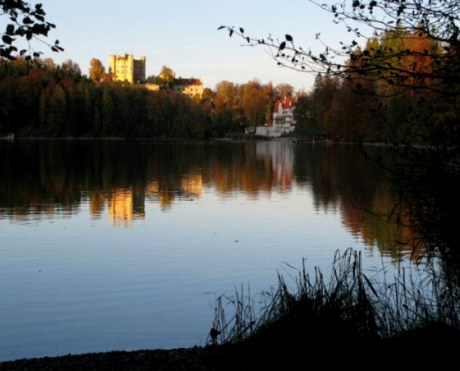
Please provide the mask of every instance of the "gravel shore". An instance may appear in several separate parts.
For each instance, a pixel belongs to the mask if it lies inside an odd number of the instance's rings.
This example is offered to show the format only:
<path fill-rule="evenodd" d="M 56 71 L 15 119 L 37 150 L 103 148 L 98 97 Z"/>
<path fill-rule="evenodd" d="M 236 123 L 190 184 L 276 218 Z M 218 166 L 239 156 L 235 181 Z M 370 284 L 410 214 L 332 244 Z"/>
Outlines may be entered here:
<path fill-rule="evenodd" d="M 101 353 L 94 353 L 78 355 L 69 355 L 57 357 L 49 357 L 19 360 L 0 363 L 0 370 L 93 370 L 166 370 L 170 371 L 195 370 L 215 370 L 216 359 L 214 351 L 210 348 L 194 347 L 193 348 L 164 350 L 144 350 L 128 352 L 124 351 L 117 351 Z"/>

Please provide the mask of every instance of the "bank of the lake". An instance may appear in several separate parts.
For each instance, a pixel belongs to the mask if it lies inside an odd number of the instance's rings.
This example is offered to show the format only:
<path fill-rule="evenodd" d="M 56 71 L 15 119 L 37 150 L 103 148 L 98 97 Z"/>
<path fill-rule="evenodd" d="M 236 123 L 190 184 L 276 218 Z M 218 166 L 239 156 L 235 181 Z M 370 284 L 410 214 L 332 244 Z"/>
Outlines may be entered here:
<path fill-rule="evenodd" d="M 424 367 L 432 367 L 436 369 L 452 369 L 459 359 L 455 350 L 460 338 L 460 332 L 452 330 L 427 328 L 411 331 L 393 339 L 360 341 L 345 341 L 338 347 L 328 342 L 322 343 L 311 337 L 311 334 L 299 334 L 297 346 L 287 353 L 279 343 L 274 343 L 271 347 L 245 346 L 233 346 L 199 347 L 162 350 L 117 351 L 19 360 L 0 363 L 0 371 L 56 371 L 65 370 L 69 371 L 90 370 L 94 371 L 111 370 L 116 371 L 121 370 L 193 371 L 232 370 L 284 370 L 307 369 L 321 365 L 325 367 L 350 367 L 355 370 L 368 370 L 371 364 L 377 364 L 381 367 Z"/>

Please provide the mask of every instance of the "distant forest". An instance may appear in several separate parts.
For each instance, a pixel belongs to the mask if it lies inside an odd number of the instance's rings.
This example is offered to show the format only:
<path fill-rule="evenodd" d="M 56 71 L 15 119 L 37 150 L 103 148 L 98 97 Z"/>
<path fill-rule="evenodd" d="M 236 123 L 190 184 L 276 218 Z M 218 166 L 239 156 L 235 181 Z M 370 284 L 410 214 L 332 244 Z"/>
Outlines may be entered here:
<path fill-rule="evenodd" d="M 201 139 L 225 136 L 230 133 L 243 133 L 245 126 L 271 124 L 272 109 L 276 99 L 293 92 L 292 86 L 285 84 L 278 85 L 262 84 L 256 80 L 241 84 L 224 81 L 217 84 L 215 91 L 198 100 L 167 89 L 152 92 L 139 85 L 106 81 L 95 81 L 82 74 L 77 65 L 71 61 L 58 65 L 36 59 L 31 62 L 21 59 L 10 61 L 3 59 L 0 64 L 0 137 L 13 132 L 17 137 L 76 137 L 167 138 L 194 138 Z M 348 65 L 354 67 L 348 71 L 358 71 L 361 65 L 369 66 L 381 56 L 392 52 L 395 56 L 392 72 L 399 66 L 415 70 L 417 79 L 406 74 L 389 78 L 384 71 L 366 71 L 365 75 L 351 72 L 340 77 L 329 75 L 317 75 L 312 92 L 299 94 L 295 114 L 298 136 L 319 129 L 325 130 L 328 138 L 339 141 L 370 142 L 400 141 L 415 143 L 446 144 L 459 140 L 458 119 L 458 92 L 448 90 L 456 88 L 456 84 L 436 77 L 436 69 L 460 69 L 458 58 L 448 58 L 449 65 L 437 65 L 433 59 L 444 52 L 442 45 L 434 43 L 422 34 L 409 34 L 402 29 L 385 32 L 382 37 L 369 40 L 366 46 L 351 56 Z M 398 50 L 414 50 L 412 57 L 398 58 Z"/>

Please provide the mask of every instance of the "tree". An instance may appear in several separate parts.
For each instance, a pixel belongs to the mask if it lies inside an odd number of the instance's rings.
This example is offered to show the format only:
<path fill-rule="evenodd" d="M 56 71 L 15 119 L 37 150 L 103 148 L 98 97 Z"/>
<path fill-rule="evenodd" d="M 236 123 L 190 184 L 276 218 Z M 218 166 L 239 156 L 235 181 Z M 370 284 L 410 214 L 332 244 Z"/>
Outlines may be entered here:
<path fill-rule="evenodd" d="M 55 25 L 45 20 L 46 14 L 41 4 L 37 4 L 33 7 L 23 0 L 0 0 L 0 16 L 4 16 L 8 17 L 10 22 L 6 26 L 5 30 L 2 34 L 2 40 L 0 46 L 0 56 L 9 59 L 14 59 L 19 56 L 23 56 L 28 60 L 39 57 L 42 53 L 33 49 L 30 42 L 32 39 L 37 40 L 47 45 L 53 52 L 59 52 L 64 50 L 60 45 L 59 40 L 56 40 L 53 45 L 46 42 L 40 38 L 42 36 L 47 37 L 49 32 Z M 18 38 L 25 38 L 29 47 L 19 50 L 14 44 Z"/>
<path fill-rule="evenodd" d="M 311 128 L 311 104 L 312 98 L 308 95 L 302 95 L 297 98 L 297 101 L 294 112 L 294 118 L 296 122 L 296 128 Z"/>
<path fill-rule="evenodd" d="M 103 135 L 108 136 L 112 135 L 113 117 L 114 106 L 111 91 L 108 86 L 104 86 L 102 93 L 101 108 L 100 112 L 101 116 L 102 131 Z"/>
<path fill-rule="evenodd" d="M 212 104 L 213 108 L 213 122 L 214 126 L 213 135 L 217 136 L 224 135 L 229 132 L 238 131 L 242 119 L 241 96 L 241 89 L 238 85 L 228 81 L 221 81 L 216 85 L 216 89 Z"/>
<path fill-rule="evenodd" d="M 161 86 L 162 85 L 166 87 L 170 87 L 173 82 L 175 78 L 175 74 L 172 69 L 166 66 L 163 66 L 161 71 L 159 75 L 159 78 L 161 82 Z"/>
<path fill-rule="evenodd" d="M 79 65 L 75 62 L 70 59 L 68 59 L 62 63 L 61 68 L 65 73 L 70 75 L 74 77 L 80 77 L 81 75 L 81 69 Z"/>
<path fill-rule="evenodd" d="M 206 101 L 210 101 L 212 99 L 213 93 L 211 89 L 209 88 L 204 88 L 203 91 L 201 99 L 204 103 Z"/>
<path fill-rule="evenodd" d="M 48 68 L 49 69 L 54 69 L 56 66 L 52 58 L 47 58 L 45 59 L 44 59 L 43 63 L 44 67 Z"/>
<path fill-rule="evenodd" d="M 65 128 L 67 115 L 67 102 L 65 93 L 61 86 L 58 83 L 54 88 L 50 98 L 49 104 L 48 123 L 48 127 L 47 127 L 49 135 L 53 136 L 57 136 L 65 132 Z"/>
<path fill-rule="evenodd" d="M 249 82 L 243 86 L 242 102 L 241 102 L 245 117 L 248 124 L 256 126 L 265 124 L 266 99 L 266 95 L 263 87 L 258 81 L 254 80 Z"/>
<path fill-rule="evenodd" d="M 89 74 L 91 79 L 97 82 L 101 82 L 105 77 L 105 68 L 102 63 L 99 59 L 93 58 L 90 62 L 90 67 Z"/>
<path fill-rule="evenodd" d="M 276 85 L 274 88 L 274 93 L 276 97 L 282 98 L 286 96 L 292 96 L 294 89 L 292 85 L 284 83 L 283 83 Z"/>
<path fill-rule="evenodd" d="M 160 78 L 158 78 L 160 77 L 155 75 L 151 75 L 146 78 L 146 83 L 151 84 L 160 84 L 161 82 Z"/>

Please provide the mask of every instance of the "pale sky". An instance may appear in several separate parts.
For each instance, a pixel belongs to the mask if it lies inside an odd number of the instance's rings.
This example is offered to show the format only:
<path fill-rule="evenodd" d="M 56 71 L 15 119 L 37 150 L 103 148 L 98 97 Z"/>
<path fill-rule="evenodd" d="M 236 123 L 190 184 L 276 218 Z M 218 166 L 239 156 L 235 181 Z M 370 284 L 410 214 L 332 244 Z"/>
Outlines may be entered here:
<path fill-rule="evenodd" d="M 314 79 L 313 75 L 279 67 L 263 47 L 252 48 L 241 46 L 244 42 L 237 38 L 229 38 L 226 31 L 216 31 L 220 25 L 242 26 L 250 36 L 265 37 L 269 34 L 282 37 L 288 32 L 304 48 L 323 49 L 315 39 L 315 34 L 320 32 L 324 40 L 336 46 L 338 41 L 347 38 L 347 33 L 343 26 L 333 24 L 331 15 L 316 7 L 306 0 L 275 1 L 271 0 L 172 0 L 166 1 L 145 0 L 41 0 L 48 20 L 58 26 L 49 35 L 50 42 L 59 39 L 65 51 L 61 53 L 53 53 L 40 44 L 35 47 L 44 52 L 44 57 L 52 57 L 58 64 L 69 58 L 79 64 L 84 74 L 88 74 L 90 58 L 99 58 L 107 69 L 109 54 L 133 54 L 137 57 L 146 56 L 147 75 L 158 75 L 163 65 L 172 68 L 178 77 L 191 77 L 200 78 L 206 87 L 214 88 L 219 81 L 226 80 L 242 84 L 257 77 L 262 83 L 289 83 L 297 89 L 310 89 Z"/>

